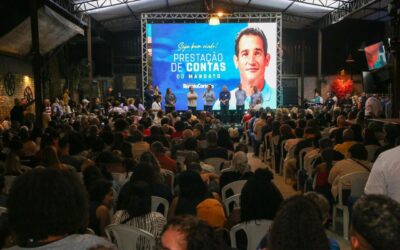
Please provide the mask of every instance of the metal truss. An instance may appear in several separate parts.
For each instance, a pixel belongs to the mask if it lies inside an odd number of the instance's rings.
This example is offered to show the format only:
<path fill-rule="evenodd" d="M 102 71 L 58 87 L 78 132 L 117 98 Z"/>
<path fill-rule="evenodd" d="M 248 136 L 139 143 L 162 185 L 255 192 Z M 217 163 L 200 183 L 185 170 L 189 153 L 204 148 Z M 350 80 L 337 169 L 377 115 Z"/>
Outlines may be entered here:
<path fill-rule="evenodd" d="M 315 6 L 319 7 L 323 7 L 332 9 L 340 9 L 340 7 L 341 5 L 346 3 L 351 0 L 293 0 L 293 2 L 297 2 Z"/>
<path fill-rule="evenodd" d="M 182 20 L 190 22 L 207 22 L 211 15 L 207 13 L 141 13 L 141 28 L 142 50 L 142 79 L 143 85 L 142 94 L 144 99 L 144 90 L 149 83 L 149 75 L 151 70 L 149 66 L 147 42 L 147 31 L 146 27 L 148 23 L 173 23 L 177 20 L 182 21 Z M 219 18 L 224 22 L 246 22 L 250 21 L 253 22 L 277 22 L 277 107 L 283 105 L 282 79 L 281 80 L 282 70 L 282 12 L 253 12 L 249 13 L 243 12 L 235 12 L 235 13 L 221 17 Z"/>
<path fill-rule="evenodd" d="M 344 19 L 348 16 L 374 3 L 377 0 L 354 0 L 346 2 L 342 2 L 339 8 L 339 9 L 333 11 L 329 13 L 321 19 L 318 23 L 320 28 L 324 28 L 332 24 L 338 23 Z"/>
<path fill-rule="evenodd" d="M 297 24 L 308 25 L 316 20 L 312 18 L 303 17 L 290 14 L 284 13 L 282 15 L 282 21 L 285 23 L 292 23 Z"/>
<path fill-rule="evenodd" d="M 86 25 L 88 17 L 89 16 L 85 13 L 80 12 L 76 12 L 73 0 L 46 0 L 47 4 L 50 6 L 54 6 L 62 10 L 69 15 L 70 15 L 83 24 Z"/>
<path fill-rule="evenodd" d="M 85 12 L 94 10 L 101 9 L 109 7 L 114 6 L 131 3 L 132 2 L 137 2 L 141 0 L 84 0 L 82 1 L 76 1 L 73 3 L 74 7 L 74 11 L 78 13 L 81 12 Z"/>

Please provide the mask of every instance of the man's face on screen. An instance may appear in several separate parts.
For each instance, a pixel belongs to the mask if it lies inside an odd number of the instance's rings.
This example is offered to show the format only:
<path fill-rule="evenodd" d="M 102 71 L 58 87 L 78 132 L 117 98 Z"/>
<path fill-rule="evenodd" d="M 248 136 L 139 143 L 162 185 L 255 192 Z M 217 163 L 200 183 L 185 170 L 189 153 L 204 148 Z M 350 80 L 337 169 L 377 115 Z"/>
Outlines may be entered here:
<path fill-rule="evenodd" d="M 238 54 L 234 59 L 236 67 L 239 69 L 240 73 L 241 82 L 245 84 L 256 84 L 260 82 L 260 81 L 264 82 L 264 73 L 266 68 L 269 64 L 270 59 L 270 55 L 265 53 L 264 49 L 264 45 L 262 39 L 258 36 L 249 34 L 251 35 L 244 35 L 240 38 L 238 46 L 239 49 Z"/>

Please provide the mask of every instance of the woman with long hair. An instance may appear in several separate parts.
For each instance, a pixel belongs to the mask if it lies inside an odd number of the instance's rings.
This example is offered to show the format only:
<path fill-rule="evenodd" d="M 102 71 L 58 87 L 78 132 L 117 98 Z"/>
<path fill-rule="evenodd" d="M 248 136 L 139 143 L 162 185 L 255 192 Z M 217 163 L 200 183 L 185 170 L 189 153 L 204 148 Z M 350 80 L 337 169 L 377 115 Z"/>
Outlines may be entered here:
<path fill-rule="evenodd" d="M 192 171 L 188 170 L 181 173 L 178 180 L 179 192 L 178 196 L 174 198 L 170 207 L 168 214 L 168 219 L 178 215 L 196 215 L 197 213 L 196 208 L 200 203 L 206 199 L 211 198 L 219 198 L 218 194 L 209 192 L 206 185 L 203 181 L 199 173 Z"/>
<path fill-rule="evenodd" d="M 280 206 L 283 201 L 283 197 L 279 190 L 272 181 L 273 179 L 273 174 L 269 170 L 265 169 L 257 169 L 254 174 L 248 180 L 244 186 L 241 192 L 240 201 L 240 212 L 241 222 L 245 222 L 253 220 L 259 220 L 264 219 L 269 220 L 273 220 Z"/>
<path fill-rule="evenodd" d="M 155 178 L 157 182 L 162 183 L 164 182 L 164 179 L 161 172 L 161 166 L 159 162 L 152 152 L 146 151 L 148 152 L 144 152 L 140 157 L 139 163 L 146 163 L 150 166 L 153 171 L 155 175 Z"/>
<path fill-rule="evenodd" d="M 151 188 L 149 184 L 143 181 L 138 181 L 134 182 L 129 182 L 124 185 L 120 192 L 118 203 L 117 211 L 113 217 L 112 224 L 122 224 L 141 229 L 146 231 L 154 235 L 156 239 L 156 242 L 159 242 L 163 228 L 166 223 L 166 218 L 160 213 L 151 211 Z M 137 242 L 136 249 L 150 249 L 150 247 L 144 239 L 139 238 L 139 241 Z"/>
<path fill-rule="evenodd" d="M 277 214 L 271 228 L 268 249 L 271 250 L 294 250 L 292 249 L 301 250 L 330 250 L 329 242 L 324 230 L 322 222 L 322 217 L 316 204 L 303 196 L 297 195 L 298 196 L 293 196 L 286 200 L 282 205 L 282 207 Z"/>

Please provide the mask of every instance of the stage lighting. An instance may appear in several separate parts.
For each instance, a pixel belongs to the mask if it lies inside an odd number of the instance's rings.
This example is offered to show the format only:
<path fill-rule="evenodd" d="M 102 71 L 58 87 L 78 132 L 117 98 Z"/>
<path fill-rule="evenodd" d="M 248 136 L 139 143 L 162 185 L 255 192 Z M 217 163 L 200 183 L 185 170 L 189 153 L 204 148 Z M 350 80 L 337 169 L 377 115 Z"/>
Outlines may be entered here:
<path fill-rule="evenodd" d="M 220 20 L 219 20 L 218 16 L 211 16 L 209 20 L 209 25 L 218 25 L 220 24 Z"/>

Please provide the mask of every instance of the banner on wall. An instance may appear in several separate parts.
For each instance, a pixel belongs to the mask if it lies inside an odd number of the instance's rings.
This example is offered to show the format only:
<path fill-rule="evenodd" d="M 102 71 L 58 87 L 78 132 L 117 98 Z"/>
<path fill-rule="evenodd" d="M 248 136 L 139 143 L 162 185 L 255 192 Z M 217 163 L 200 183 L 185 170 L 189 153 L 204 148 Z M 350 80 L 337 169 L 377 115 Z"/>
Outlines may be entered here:
<path fill-rule="evenodd" d="M 168 87 L 177 97 L 176 110 L 186 110 L 188 105 L 187 96 L 191 85 L 198 96 L 197 109 L 202 111 L 204 103 L 203 96 L 208 85 L 212 85 L 216 100 L 213 104 L 213 110 L 220 110 L 218 98 L 224 85 L 231 94 L 230 109 L 236 109 L 236 102 L 235 93 L 240 83 L 247 96 L 245 103 L 245 109 L 249 108 L 254 86 L 262 93 L 262 106 L 276 109 L 277 93 L 276 89 L 277 83 L 277 59 L 277 23 L 226 23 L 215 26 L 204 23 L 200 24 L 147 24 L 148 60 L 151 64 L 152 84 L 158 86 L 164 97 Z"/>

